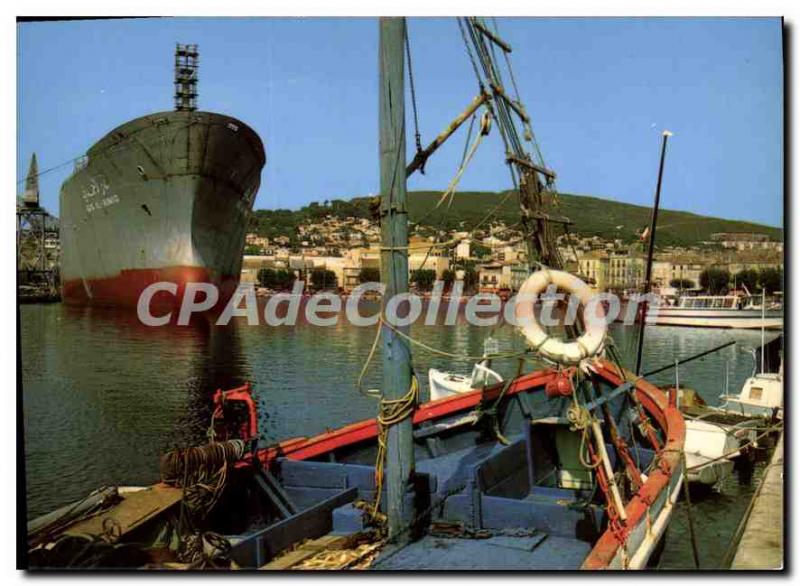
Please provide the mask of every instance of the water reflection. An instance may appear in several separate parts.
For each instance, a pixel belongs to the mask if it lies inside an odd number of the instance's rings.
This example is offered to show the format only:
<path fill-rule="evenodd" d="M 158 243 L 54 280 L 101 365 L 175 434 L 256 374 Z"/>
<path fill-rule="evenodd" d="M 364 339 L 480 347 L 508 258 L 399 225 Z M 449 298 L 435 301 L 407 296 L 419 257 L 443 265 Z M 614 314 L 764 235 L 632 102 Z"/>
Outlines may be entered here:
<path fill-rule="evenodd" d="M 215 328 L 203 320 L 188 327 L 147 328 L 129 314 L 94 308 L 75 308 L 55 305 L 21 307 L 21 334 L 28 491 L 30 514 L 37 514 L 81 496 L 102 484 L 139 484 L 156 480 L 160 453 L 170 448 L 204 441 L 210 417 L 210 396 L 216 388 L 240 384 L 251 377 L 243 360 L 238 327 Z"/>
<path fill-rule="evenodd" d="M 356 391 L 355 382 L 374 340 L 375 328 L 350 326 L 344 318 L 332 327 L 320 328 L 301 322 L 295 327 L 250 327 L 240 318 L 223 328 L 203 319 L 189 327 L 167 326 L 154 329 L 140 324 L 134 315 L 95 308 L 75 308 L 54 304 L 21 307 L 23 382 L 29 506 L 32 514 L 39 514 L 78 497 L 103 484 L 141 484 L 157 480 L 159 455 L 170 448 L 204 442 L 210 416 L 210 398 L 214 390 L 252 383 L 259 406 L 261 439 L 264 443 L 299 435 L 312 434 L 375 415 L 376 402 Z M 757 332 L 648 327 L 644 357 L 647 370 L 734 339 L 741 346 L 756 346 L 761 338 Z M 452 354 L 480 355 L 487 335 L 497 338 L 500 353 L 523 349 L 524 341 L 511 327 L 483 328 L 461 322 L 456 327 L 413 325 L 410 334 L 431 347 Z M 752 371 L 752 357 L 732 347 L 680 368 L 681 383 L 695 388 L 706 401 L 715 405 L 724 389 L 725 367 L 729 368 L 732 393 Z M 427 399 L 427 369 L 432 368 L 470 372 L 472 364 L 414 346 L 414 365 L 423 384 L 422 399 Z M 615 324 L 611 329 L 629 367 L 635 358 L 635 328 Z M 380 344 L 364 382 L 367 389 L 381 387 Z M 509 359 L 493 365 L 502 375 L 511 376 L 518 370 L 517 360 Z M 667 371 L 654 379 L 658 383 L 672 383 L 675 374 Z M 373 314 L 367 306 L 361 314 Z"/>

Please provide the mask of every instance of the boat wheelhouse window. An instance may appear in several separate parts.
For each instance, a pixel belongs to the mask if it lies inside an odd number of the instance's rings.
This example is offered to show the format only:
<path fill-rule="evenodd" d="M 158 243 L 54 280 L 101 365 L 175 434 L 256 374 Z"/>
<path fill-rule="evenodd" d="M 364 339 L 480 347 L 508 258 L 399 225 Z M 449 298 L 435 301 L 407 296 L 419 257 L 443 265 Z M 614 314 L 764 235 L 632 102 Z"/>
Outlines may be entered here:
<path fill-rule="evenodd" d="M 760 401 L 762 397 L 763 391 L 764 390 L 760 387 L 751 386 L 749 393 L 749 398 L 752 400 L 756 400 Z"/>

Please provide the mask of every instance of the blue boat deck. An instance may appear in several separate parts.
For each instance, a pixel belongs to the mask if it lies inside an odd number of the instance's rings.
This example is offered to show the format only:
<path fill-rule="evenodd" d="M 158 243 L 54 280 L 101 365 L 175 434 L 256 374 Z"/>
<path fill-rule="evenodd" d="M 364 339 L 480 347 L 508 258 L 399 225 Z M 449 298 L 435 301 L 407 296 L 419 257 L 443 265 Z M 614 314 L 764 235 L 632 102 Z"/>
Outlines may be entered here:
<path fill-rule="evenodd" d="M 577 570 L 591 549 L 591 544 L 573 539 L 539 533 L 532 536 L 520 537 L 501 535 L 485 539 L 465 539 L 428 536 L 404 547 L 383 553 L 371 567 L 375 570 L 562 570 Z"/>
<path fill-rule="evenodd" d="M 416 462 L 414 489 L 405 496 L 414 500 L 418 517 L 406 520 L 416 540 L 399 547 L 384 549 L 373 562 L 372 570 L 550 570 L 579 569 L 608 523 L 604 500 L 590 487 L 562 487 L 557 472 L 568 464 L 558 455 L 558 433 L 566 425 L 559 422 L 535 424 L 521 418 L 517 434 L 508 434 L 502 443 L 493 438 L 482 438 L 474 429 L 452 436 L 441 435 L 427 455 L 421 452 Z M 273 468 L 273 491 L 281 493 L 288 507 L 280 520 L 244 535 L 233 548 L 233 558 L 243 567 L 261 567 L 296 543 L 306 539 L 349 537 L 371 529 L 362 508 L 376 498 L 375 469 L 356 453 L 357 459 L 344 454 L 332 461 L 277 459 Z M 651 462 L 654 452 L 637 448 L 631 451 L 644 469 Z M 605 445 L 613 468 L 618 456 L 613 444 Z M 385 492 L 380 505 L 387 503 Z M 420 441 L 417 448 L 427 447 Z"/>

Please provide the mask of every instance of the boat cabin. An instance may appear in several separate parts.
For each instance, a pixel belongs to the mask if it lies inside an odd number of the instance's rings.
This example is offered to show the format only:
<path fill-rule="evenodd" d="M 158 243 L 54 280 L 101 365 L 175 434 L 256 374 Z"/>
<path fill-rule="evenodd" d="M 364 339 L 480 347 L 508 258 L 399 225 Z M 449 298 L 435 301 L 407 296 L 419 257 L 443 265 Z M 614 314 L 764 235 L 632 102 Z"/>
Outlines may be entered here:
<path fill-rule="evenodd" d="M 681 297 L 679 303 L 679 307 L 690 309 L 741 309 L 741 298 L 733 295 L 725 296 L 701 296 Z"/>
<path fill-rule="evenodd" d="M 758 373 L 747 379 L 738 395 L 723 395 L 724 403 L 721 408 L 728 412 L 748 416 L 777 417 L 782 419 L 783 411 L 783 388 L 782 373 Z"/>

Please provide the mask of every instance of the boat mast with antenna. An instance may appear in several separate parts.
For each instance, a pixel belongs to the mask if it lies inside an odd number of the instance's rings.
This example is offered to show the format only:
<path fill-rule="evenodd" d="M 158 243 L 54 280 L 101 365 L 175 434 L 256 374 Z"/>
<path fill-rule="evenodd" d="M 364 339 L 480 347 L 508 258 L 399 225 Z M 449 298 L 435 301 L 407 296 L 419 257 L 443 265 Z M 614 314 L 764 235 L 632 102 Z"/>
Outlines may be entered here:
<path fill-rule="evenodd" d="M 654 199 L 654 204 L 651 216 L 651 223 L 649 231 L 648 253 L 645 268 L 645 277 L 643 289 L 643 295 L 650 294 L 652 270 L 656 231 L 657 227 L 665 159 L 668 140 L 672 133 L 668 130 L 663 130 L 657 184 Z M 640 320 L 638 332 L 635 371 L 636 375 L 641 375 L 643 350 L 648 303 L 646 296 L 640 307 Z"/>

